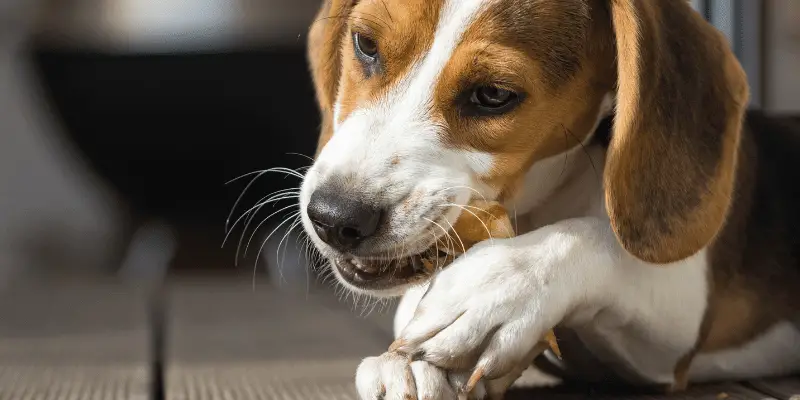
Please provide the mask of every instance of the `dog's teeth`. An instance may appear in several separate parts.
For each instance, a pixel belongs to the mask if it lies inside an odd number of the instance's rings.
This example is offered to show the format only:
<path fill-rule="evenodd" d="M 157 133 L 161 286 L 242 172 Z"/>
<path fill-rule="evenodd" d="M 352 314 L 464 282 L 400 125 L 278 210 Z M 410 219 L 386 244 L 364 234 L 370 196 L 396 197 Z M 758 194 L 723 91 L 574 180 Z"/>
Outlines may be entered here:
<path fill-rule="evenodd" d="M 356 269 L 362 272 L 367 273 L 374 273 L 378 272 L 374 267 L 373 265 L 369 264 L 369 262 L 365 263 L 358 259 L 354 258 L 349 260 L 350 265 L 351 265 Z"/>

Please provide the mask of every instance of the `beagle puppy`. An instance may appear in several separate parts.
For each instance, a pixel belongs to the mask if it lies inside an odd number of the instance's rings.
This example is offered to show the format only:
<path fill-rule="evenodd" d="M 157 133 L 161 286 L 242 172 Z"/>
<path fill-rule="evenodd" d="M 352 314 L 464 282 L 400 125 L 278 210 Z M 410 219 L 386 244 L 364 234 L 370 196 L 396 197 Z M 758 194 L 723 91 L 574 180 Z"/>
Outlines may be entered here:
<path fill-rule="evenodd" d="M 800 136 L 763 117 L 747 114 L 748 88 L 745 74 L 723 36 L 682 0 L 326 0 L 311 28 L 308 45 L 310 66 L 323 119 L 317 158 L 302 182 L 300 201 L 302 225 L 342 285 L 355 292 L 378 297 L 403 296 L 396 318 L 396 351 L 365 359 L 357 371 L 356 386 L 362 399 L 454 399 L 472 372 L 479 369 L 484 377 L 472 396 L 502 396 L 487 385 L 513 371 L 547 330 L 556 325 L 573 333 L 587 354 L 624 379 L 681 389 L 689 382 L 763 377 L 800 371 L 800 332 L 792 321 L 800 317 Z M 416 260 L 446 235 L 461 213 L 482 211 L 467 207 L 473 198 L 503 202 L 516 221 L 518 237 L 482 242 L 427 281 L 419 271 Z"/>

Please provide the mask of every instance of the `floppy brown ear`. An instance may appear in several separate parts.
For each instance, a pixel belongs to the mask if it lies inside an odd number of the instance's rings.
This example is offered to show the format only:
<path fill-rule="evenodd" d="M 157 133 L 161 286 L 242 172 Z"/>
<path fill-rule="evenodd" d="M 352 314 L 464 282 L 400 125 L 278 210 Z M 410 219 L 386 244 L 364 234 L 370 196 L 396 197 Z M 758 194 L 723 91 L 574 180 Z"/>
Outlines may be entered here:
<path fill-rule="evenodd" d="M 742 121 L 749 94 L 744 72 L 723 36 L 691 8 L 686 0 L 608 0 L 616 42 L 618 77 L 617 106 L 613 136 L 609 149 L 604 180 L 607 209 L 613 229 L 623 247 L 637 258 L 654 263 L 674 262 L 694 254 L 710 243 L 722 227 L 733 195 L 734 175 Z"/>
<path fill-rule="evenodd" d="M 321 112 L 322 122 L 317 151 L 317 155 L 328 141 L 333 133 L 333 109 L 337 93 L 341 71 L 341 50 L 348 18 L 356 0 L 325 0 L 310 28 L 307 43 L 308 58 L 315 88 L 317 101 Z"/>

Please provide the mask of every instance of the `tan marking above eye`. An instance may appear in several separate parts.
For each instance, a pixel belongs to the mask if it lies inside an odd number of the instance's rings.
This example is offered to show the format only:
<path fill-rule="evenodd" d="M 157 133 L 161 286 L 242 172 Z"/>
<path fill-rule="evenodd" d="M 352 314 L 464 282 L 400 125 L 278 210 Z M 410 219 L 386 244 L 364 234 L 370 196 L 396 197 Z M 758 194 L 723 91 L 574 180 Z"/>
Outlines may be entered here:
<path fill-rule="evenodd" d="M 599 115 L 599 107 L 607 93 L 613 91 L 614 81 L 612 74 L 597 75 L 593 65 L 608 61 L 611 57 L 598 60 L 591 59 L 583 50 L 582 35 L 554 35 L 554 20 L 565 18 L 557 24 L 575 28 L 578 33 L 586 26 L 569 18 L 581 14 L 575 12 L 576 2 L 538 2 L 524 5 L 526 14 L 546 20 L 538 24 L 530 24 L 531 18 L 521 19 L 506 10 L 521 7 L 516 1 L 502 1 L 490 7 L 467 29 L 461 42 L 446 66 L 436 88 L 436 103 L 448 129 L 443 138 L 447 146 L 491 155 L 493 163 L 488 173 L 479 178 L 503 196 L 512 194 L 522 181 L 522 177 L 535 162 L 557 155 L 581 145 L 591 133 Z M 488 117 L 464 117 L 453 98 L 471 88 L 493 85 L 519 93 L 523 98 L 511 111 Z"/>
<path fill-rule="evenodd" d="M 357 108 L 383 97 L 407 75 L 411 68 L 431 47 L 443 0 L 376 0 L 358 2 L 348 18 L 347 28 L 340 33 L 344 45 L 340 46 L 341 74 L 336 93 L 339 104 L 339 120 L 343 121 Z M 371 62 L 367 57 L 372 50 L 364 49 L 366 54 L 359 58 L 356 37 L 361 36 L 373 41 L 377 50 L 376 62 Z"/>

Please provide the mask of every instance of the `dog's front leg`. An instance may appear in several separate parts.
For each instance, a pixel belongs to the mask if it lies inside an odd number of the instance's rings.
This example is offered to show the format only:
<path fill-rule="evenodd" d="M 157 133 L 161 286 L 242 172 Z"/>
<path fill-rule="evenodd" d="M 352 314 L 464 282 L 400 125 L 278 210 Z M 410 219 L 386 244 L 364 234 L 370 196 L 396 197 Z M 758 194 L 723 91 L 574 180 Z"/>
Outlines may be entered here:
<path fill-rule="evenodd" d="M 395 322 L 396 337 L 395 349 L 380 356 L 365 359 L 357 370 L 356 385 L 363 400 L 418 399 L 455 400 L 459 391 L 464 388 L 473 372 L 480 368 L 484 378 L 470 398 L 499 398 L 510 383 L 508 377 L 515 377 L 544 332 L 561 322 L 568 312 L 589 307 L 602 307 L 609 297 L 609 283 L 614 281 L 621 262 L 634 262 L 618 245 L 607 221 L 589 218 L 564 221 L 515 238 L 490 240 L 476 246 L 436 276 L 430 286 L 411 289 L 401 302 Z M 397 352 L 412 356 L 413 363 Z"/>
<path fill-rule="evenodd" d="M 489 380 L 500 378 L 514 371 L 548 330 L 563 321 L 569 312 L 588 307 L 602 308 L 609 298 L 609 293 L 620 263 L 631 262 L 630 257 L 619 246 L 607 222 L 599 219 L 584 218 L 564 221 L 515 238 L 487 241 L 473 248 L 453 264 L 436 276 L 420 302 L 413 317 L 400 334 L 394 349 L 437 367 L 452 371 L 473 371 Z"/>

